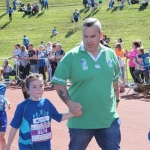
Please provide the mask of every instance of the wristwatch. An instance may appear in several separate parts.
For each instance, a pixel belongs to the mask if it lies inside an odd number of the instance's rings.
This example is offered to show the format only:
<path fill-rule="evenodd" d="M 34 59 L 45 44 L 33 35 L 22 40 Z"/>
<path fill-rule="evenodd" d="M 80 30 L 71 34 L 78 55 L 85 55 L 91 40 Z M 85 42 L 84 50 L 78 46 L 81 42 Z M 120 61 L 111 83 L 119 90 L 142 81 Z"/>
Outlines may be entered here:
<path fill-rule="evenodd" d="M 120 98 L 116 100 L 116 103 L 119 103 L 120 102 Z"/>

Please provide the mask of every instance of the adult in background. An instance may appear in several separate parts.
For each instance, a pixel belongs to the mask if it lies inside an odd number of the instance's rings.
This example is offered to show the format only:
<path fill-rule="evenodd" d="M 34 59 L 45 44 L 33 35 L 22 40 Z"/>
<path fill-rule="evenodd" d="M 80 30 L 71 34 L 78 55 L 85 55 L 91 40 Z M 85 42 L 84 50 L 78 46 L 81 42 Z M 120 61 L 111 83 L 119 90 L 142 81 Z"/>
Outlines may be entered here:
<path fill-rule="evenodd" d="M 9 63 L 8 59 L 5 59 L 4 62 L 3 67 L 4 71 L 3 76 L 5 80 L 5 84 L 9 84 L 9 77 L 12 71 L 12 68 L 10 64 Z"/>
<path fill-rule="evenodd" d="M 122 3 L 120 7 L 124 7 L 124 2 L 127 1 L 128 3 L 128 5 L 130 5 L 130 1 L 128 0 L 122 0 Z"/>
<path fill-rule="evenodd" d="M 78 46 L 73 49 L 67 53 L 59 63 L 52 79 L 52 83 L 54 83 L 56 89 L 59 96 L 62 100 L 68 107 L 71 112 L 76 116 L 79 116 L 82 112 L 82 116 L 75 118 L 69 119 L 67 124 L 69 128 L 70 140 L 69 146 L 69 150 L 85 150 L 94 136 L 99 146 L 103 150 L 120 150 L 120 142 L 121 138 L 120 131 L 120 120 L 116 110 L 119 100 L 119 95 L 118 78 L 120 74 L 120 68 L 117 57 L 113 50 L 103 46 L 99 42 L 102 37 L 102 32 L 101 25 L 98 19 L 94 18 L 88 18 L 84 20 L 82 27 L 82 32 L 83 42 Z M 67 79 L 69 79 L 71 83 L 71 86 L 67 91 L 66 84 Z"/>
<path fill-rule="evenodd" d="M 55 54 L 56 52 L 54 60 L 55 59 L 57 61 L 57 65 L 60 61 L 60 60 L 64 57 L 65 53 L 63 49 L 62 50 L 62 45 L 59 43 L 57 43 L 56 46 L 56 50 Z"/>
<path fill-rule="evenodd" d="M 78 28 L 78 22 L 79 16 L 81 19 L 80 13 L 76 8 L 75 11 L 73 13 L 73 21 L 75 22 L 75 26 L 77 30 Z"/>
<path fill-rule="evenodd" d="M 92 11 L 93 13 L 94 9 L 95 0 L 91 0 Z"/>
<path fill-rule="evenodd" d="M 132 45 L 132 48 L 130 52 L 129 53 L 126 49 L 125 51 L 127 60 L 128 58 L 129 60 L 129 67 L 130 73 L 134 81 L 134 83 L 138 83 L 138 81 L 135 77 L 133 73 L 135 70 L 135 63 L 134 65 L 133 60 L 136 56 L 138 52 L 137 48 L 141 47 L 140 43 L 138 42 L 140 41 L 134 41 Z M 133 94 L 137 94 L 137 93 L 133 91 Z"/>
<path fill-rule="evenodd" d="M 28 51 L 28 46 L 30 42 L 28 37 L 25 35 L 24 34 L 23 43 L 23 44 L 26 48 Z"/>
<path fill-rule="evenodd" d="M 13 0 L 12 2 L 13 6 L 13 10 L 16 11 L 16 0 Z"/>
<path fill-rule="evenodd" d="M 32 5 L 29 3 L 28 3 L 24 12 L 26 13 L 24 14 L 31 14 L 32 12 Z"/>
<path fill-rule="evenodd" d="M 88 0 L 83 0 L 83 4 L 86 9 L 86 6 L 88 2 Z"/>
<path fill-rule="evenodd" d="M 30 69 L 32 73 L 38 73 L 37 59 L 37 53 L 34 47 L 33 48 L 33 44 L 32 43 L 28 45 L 28 54 L 27 59 L 29 60 L 30 64 Z"/>
<path fill-rule="evenodd" d="M 28 57 L 28 51 L 27 51 L 25 46 L 21 45 L 23 46 L 20 46 L 20 53 L 18 57 L 20 65 L 19 64 L 20 77 L 21 79 L 25 79 L 27 75 L 28 76 L 29 75 L 29 71 L 30 65 L 29 64 L 29 60 L 25 59 Z"/>

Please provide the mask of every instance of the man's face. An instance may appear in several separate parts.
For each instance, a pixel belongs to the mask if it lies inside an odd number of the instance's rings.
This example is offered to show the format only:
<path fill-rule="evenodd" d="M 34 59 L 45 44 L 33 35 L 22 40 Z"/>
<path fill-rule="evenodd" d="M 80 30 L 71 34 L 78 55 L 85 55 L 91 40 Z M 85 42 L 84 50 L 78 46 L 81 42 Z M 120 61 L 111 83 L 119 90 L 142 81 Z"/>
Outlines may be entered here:
<path fill-rule="evenodd" d="M 28 50 L 32 50 L 33 48 L 33 46 L 29 45 L 28 46 Z"/>
<path fill-rule="evenodd" d="M 60 51 L 61 49 L 60 45 L 56 45 L 56 50 Z"/>
<path fill-rule="evenodd" d="M 83 40 L 84 46 L 86 50 L 92 53 L 93 52 L 97 51 L 99 49 L 99 45 L 101 37 L 101 34 L 96 26 L 86 27 L 85 25 L 82 32 L 83 36 Z"/>

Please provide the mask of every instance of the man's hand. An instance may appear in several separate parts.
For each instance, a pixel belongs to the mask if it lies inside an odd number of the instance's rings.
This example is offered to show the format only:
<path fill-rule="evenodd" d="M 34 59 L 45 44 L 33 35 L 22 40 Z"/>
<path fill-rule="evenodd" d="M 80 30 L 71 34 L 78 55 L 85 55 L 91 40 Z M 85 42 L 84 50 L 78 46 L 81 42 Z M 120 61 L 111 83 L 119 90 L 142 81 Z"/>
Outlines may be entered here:
<path fill-rule="evenodd" d="M 67 105 L 69 108 L 71 113 L 75 116 L 80 116 L 82 113 L 82 107 L 79 103 L 71 101 L 69 101 L 68 100 Z"/>

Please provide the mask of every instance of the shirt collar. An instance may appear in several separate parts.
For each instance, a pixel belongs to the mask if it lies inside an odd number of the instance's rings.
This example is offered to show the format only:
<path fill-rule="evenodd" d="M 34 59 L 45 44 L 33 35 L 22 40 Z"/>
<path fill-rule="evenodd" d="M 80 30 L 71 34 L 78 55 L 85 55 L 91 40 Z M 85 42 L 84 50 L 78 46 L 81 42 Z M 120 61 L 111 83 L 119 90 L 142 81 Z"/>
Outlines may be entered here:
<path fill-rule="evenodd" d="M 101 44 L 99 44 L 100 50 L 96 58 L 92 55 L 93 54 L 85 50 L 83 42 L 83 40 L 79 46 L 79 49 L 82 51 L 86 51 L 95 62 L 101 57 L 101 54 L 107 50 L 106 47 Z"/>
<path fill-rule="evenodd" d="M 106 51 L 107 50 L 106 47 L 101 44 L 99 44 L 100 50 L 102 52 Z M 82 51 L 86 51 L 84 47 L 83 41 L 82 41 L 79 46 L 79 49 Z"/>

